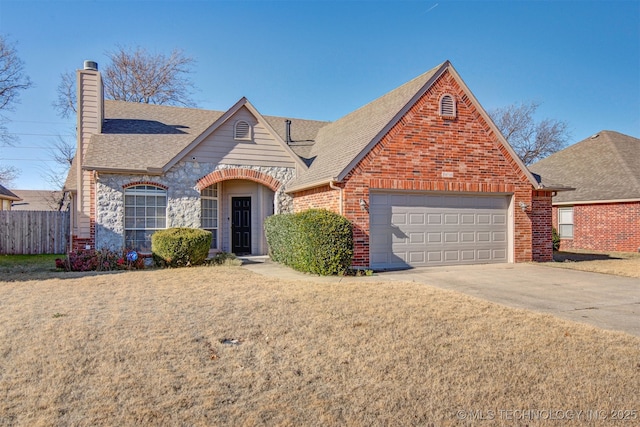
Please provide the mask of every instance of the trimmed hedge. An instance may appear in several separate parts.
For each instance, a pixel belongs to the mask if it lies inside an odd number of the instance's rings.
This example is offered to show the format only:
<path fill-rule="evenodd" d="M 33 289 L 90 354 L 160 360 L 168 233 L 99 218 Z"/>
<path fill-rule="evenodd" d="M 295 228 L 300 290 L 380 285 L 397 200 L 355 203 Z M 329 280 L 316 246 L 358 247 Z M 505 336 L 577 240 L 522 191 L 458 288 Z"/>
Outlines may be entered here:
<path fill-rule="evenodd" d="M 205 230 L 194 228 L 179 227 L 160 230 L 156 231 L 152 236 L 152 250 L 154 258 L 157 262 L 173 267 L 199 265 L 205 262 L 208 255 L 212 238 L 212 233 Z"/>
<path fill-rule="evenodd" d="M 353 244 L 352 225 L 345 217 L 323 209 L 313 209 L 295 214 L 278 214 L 267 218 L 265 222 L 265 231 L 270 255 L 273 260 L 291 267 L 299 271 L 323 275 L 344 274 L 351 265 L 353 256 Z"/>

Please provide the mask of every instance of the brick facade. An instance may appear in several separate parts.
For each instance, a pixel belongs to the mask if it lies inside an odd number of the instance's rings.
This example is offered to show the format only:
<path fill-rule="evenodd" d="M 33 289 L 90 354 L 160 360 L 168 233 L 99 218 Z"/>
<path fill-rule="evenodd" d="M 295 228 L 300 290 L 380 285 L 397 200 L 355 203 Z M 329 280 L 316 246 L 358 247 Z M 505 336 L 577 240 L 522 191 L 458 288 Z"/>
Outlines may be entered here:
<path fill-rule="evenodd" d="M 369 214 L 360 207 L 360 199 L 369 202 L 369 190 L 405 190 L 470 193 L 506 193 L 514 195 L 514 262 L 547 261 L 552 260 L 551 235 L 551 197 L 549 192 L 534 192 L 531 183 L 507 150 L 500 143 L 480 113 L 454 77 L 447 70 L 369 152 L 344 179 L 340 185 L 343 189 L 343 214 L 353 223 L 355 248 L 354 266 L 369 266 Z M 294 210 L 305 210 L 313 199 L 314 207 L 323 207 L 338 212 L 335 197 L 339 192 L 327 186 L 294 194 Z M 456 99 L 457 117 L 453 119 L 439 117 L 439 100 L 443 93 L 452 94 Z M 525 211 L 519 208 L 520 201 L 528 207 Z"/>
<path fill-rule="evenodd" d="M 76 234 L 72 234 L 69 246 L 71 251 L 94 250 L 96 249 L 95 243 L 96 229 L 96 209 L 94 201 L 96 197 L 96 184 L 94 174 L 89 174 L 89 183 L 90 199 L 88 220 L 89 224 L 89 235 L 86 237 L 80 237 Z"/>
<path fill-rule="evenodd" d="M 577 249 L 603 251 L 640 252 L 640 201 L 637 202 L 573 205 L 574 226 L 573 239 L 561 239 L 560 250 Z M 553 224 L 558 230 L 558 206 L 553 206 Z"/>

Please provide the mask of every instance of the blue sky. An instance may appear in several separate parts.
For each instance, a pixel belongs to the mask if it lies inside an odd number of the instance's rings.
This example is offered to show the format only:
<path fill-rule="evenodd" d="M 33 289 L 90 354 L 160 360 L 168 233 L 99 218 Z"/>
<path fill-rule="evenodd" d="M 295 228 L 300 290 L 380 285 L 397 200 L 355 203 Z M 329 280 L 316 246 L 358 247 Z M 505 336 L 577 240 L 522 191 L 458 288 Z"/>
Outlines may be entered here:
<path fill-rule="evenodd" d="M 47 149 L 59 134 L 74 138 L 75 119 L 59 119 L 52 107 L 61 73 L 81 68 L 87 58 L 106 65 L 105 53 L 119 46 L 144 48 L 155 53 L 168 53 L 177 47 L 197 60 L 192 77 L 198 91 L 194 94 L 200 108 L 226 110 L 245 95 L 262 114 L 333 121 L 448 59 L 486 110 L 529 101 L 541 102 L 537 119 L 550 118 L 567 121 L 574 143 L 606 128 L 640 138 L 640 1 L 620 1 L 357 1 L 310 0 L 306 1 L 56 1 L 0 0 L 0 33 L 8 36 L 15 45 L 35 86 L 22 94 L 14 112 L 7 113 L 9 131 L 21 138 L 15 147 L 0 148 L 0 163 L 17 166 L 22 172 L 10 188 L 19 189 L 54 189 L 43 175 L 52 163 Z"/>

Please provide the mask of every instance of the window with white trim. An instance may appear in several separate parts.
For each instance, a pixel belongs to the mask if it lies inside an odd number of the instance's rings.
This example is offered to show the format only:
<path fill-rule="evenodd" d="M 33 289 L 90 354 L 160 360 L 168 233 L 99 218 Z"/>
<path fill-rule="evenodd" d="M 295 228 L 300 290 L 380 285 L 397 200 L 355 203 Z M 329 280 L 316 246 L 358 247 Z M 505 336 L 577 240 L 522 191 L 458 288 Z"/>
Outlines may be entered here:
<path fill-rule="evenodd" d="M 453 96 L 449 94 L 445 94 L 440 98 L 439 111 L 439 116 L 447 118 L 456 118 L 456 104 L 455 100 Z"/>
<path fill-rule="evenodd" d="M 573 215 L 573 207 L 566 207 L 562 208 L 558 208 L 558 225 L 560 238 L 565 239 L 572 239 L 573 237 L 574 220 Z"/>
<path fill-rule="evenodd" d="M 251 127 L 248 121 L 240 120 L 235 123 L 234 128 L 234 140 L 251 140 Z"/>
<path fill-rule="evenodd" d="M 219 209 L 218 200 L 218 184 L 214 184 L 206 188 L 201 191 L 201 220 L 202 228 L 212 233 L 211 249 L 218 249 L 218 213 Z"/>
<path fill-rule="evenodd" d="M 151 253 L 151 237 L 156 230 L 162 229 L 166 228 L 166 219 L 167 191 L 163 188 L 151 185 L 139 185 L 130 187 L 124 189 L 125 203 L 125 214 L 124 218 L 125 240 L 125 248 L 134 250 L 145 253 Z"/>

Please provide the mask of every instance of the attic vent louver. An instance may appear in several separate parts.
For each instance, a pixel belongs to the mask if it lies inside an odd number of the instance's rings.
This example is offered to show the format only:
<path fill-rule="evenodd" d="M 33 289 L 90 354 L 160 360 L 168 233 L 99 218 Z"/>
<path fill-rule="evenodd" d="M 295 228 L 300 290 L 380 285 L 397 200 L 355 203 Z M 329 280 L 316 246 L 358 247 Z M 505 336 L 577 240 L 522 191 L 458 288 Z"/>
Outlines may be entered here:
<path fill-rule="evenodd" d="M 453 96 L 449 94 L 444 94 L 440 100 L 440 113 L 439 111 L 440 116 L 447 118 L 456 118 L 456 105 L 455 100 Z"/>
<path fill-rule="evenodd" d="M 234 139 L 239 140 L 251 140 L 251 129 L 249 123 L 245 121 L 241 120 L 235 123 L 234 130 Z"/>

